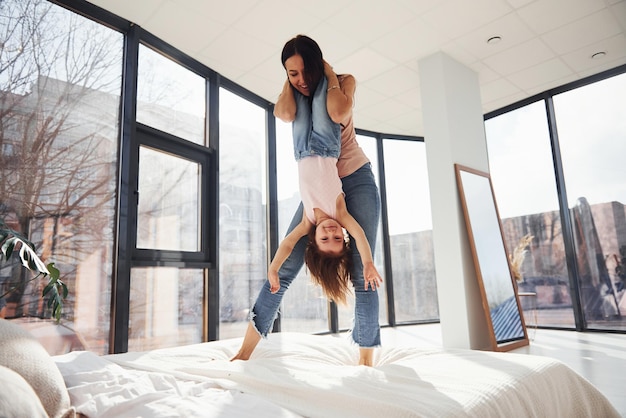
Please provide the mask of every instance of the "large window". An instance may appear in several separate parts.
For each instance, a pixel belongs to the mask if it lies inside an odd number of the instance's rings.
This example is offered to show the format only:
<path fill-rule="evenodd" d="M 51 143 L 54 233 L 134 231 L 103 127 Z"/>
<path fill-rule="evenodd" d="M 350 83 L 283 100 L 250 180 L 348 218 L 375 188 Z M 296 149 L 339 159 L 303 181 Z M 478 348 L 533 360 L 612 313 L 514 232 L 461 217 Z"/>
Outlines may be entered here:
<path fill-rule="evenodd" d="M 395 317 L 397 323 L 403 322 L 437 320 L 439 316 L 437 300 L 437 294 L 432 235 L 432 222 L 425 147 L 423 142 L 403 140 L 384 140 L 383 145 L 385 164 L 385 179 L 387 195 L 390 252 L 393 280 Z"/>
<path fill-rule="evenodd" d="M 489 120 L 485 122 L 491 176 L 508 252 L 512 255 L 518 246 L 525 255 L 519 262 L 517 283 L 519 292 L 528 295 L 520 299 L 528 324 L 533 325 L 535 321 L 544 326 L 574 327 L 574 320 L 562 228 L 546 113 L 544 102 L 537 102 Z"/>
<path fill-rule="evenodd" d="M 139 151 L 138 202 L 138 224 L 136 238 L 136 248 L 196 252 L 201 250 L 201 225 L 199 201 L 201 194 L 202 169 L 199 163 L 155 149 L 145 146 L 141 146 Z"/>
<path fill-rule="evenodd" d="M 626 165 L 624 161 L 626 154 L 626 107 L 623 102 L 626 95 L 626 74 L 617 76 L 554 96 L 554 103 L 569 207 L 571 212 L 576 249 L 576 259 L 583 312 L 588 327 L 626 330 L 626 219 Z"/>
<path fill-rule="evenodd" d="M 205 134 L 205 80 L 201 77 L 160 54 L 145 46 L 140 44 L 139 53 L 139 70 L 137 86 L 137 121 L 155 128 L 198 144 L 204 144 Z"/>
<path fill-rule="evenodd" d="M 513 265 L 519 291 L 525 296 L 521 299 L 524 309 L 534 311 L 526 319 L 544 326 L 625 330 L 626 326 L 623 318 L 626 311 L 625 285 L 626 245 L 626 187 L 624 181 L 626 174 L 621 156 L 626 152 L 625 133 L 626 108 L 622 104 L 626 91 L 626 75 L 622 74 L 553 96 L 555 136 L 551 139 L 546 101 L 540 101 L 487 120 L 486 129 L 491 173 L 509 253 L 513 256 L 517 247 L 524 255 Z M 562 176 L 568 207 L 559 209 L 555 172 Z M 571 223 L 564 225 L 560 214 L 566 210 Z M 577 322 L 574 317 L 579 299 L 582 310 Z M 571 231 L 571 239 L 566 242 L 568 234 L 564 234 L 563 227 Z M 574 252 L 566 251 L 568 243 Z M 557 161 L 551 158 L 553 150 Z"/>
<path fill-rule="evenodd" d="M 134 159 L 130 173 L 131 198 L 128 203 L 129 220 L 136 216 L 136 229 L 134 223 L 120 233 L 120 239 L 134 245 L 131 261 L 128 324 L 128 350 L 136 351 L 201 342 L 205 323 L 203 312 L 205 270 L 201 268 L 210 266 L 208 238 L 210 221 L 201 203 L 208 202 L 211 173 L 210 150 L 205 147 L 205 79 L 182 65 L 144 46 L 139 44 L 137 98 L 137 128 L 133 135 L 129 157 Z M 120 272 L 118 279 L 119 284 L 125 274 Z M 126 321 L 121 314 L 115 320 Z M 120 305 L 116 310 L 124 311 Z M 116 350 L 124 349 L 121 344 Z"/>
<path fill-rule="evenodd" d="M 219 249 L 220 269 L 219 273 L 220 291 L 220 339 L 242 336 L 246 328 L 250 308 L 261 286 L 266 279 L 267 266 L 266 225 L 266 163 L 267 159 L 266 110 L 221 87 L 220 92 L 220 147 L 219 176 L 220 180 L 219 193 Z"/>
<path fill-rule="evenodd" d="M 132 268 L 131 275 L 129 331 L 128 351 L 143 351 L 159 348 L 198 343 L 202 341 L 202 299 L 204 282 L 202 269 L 182 269 L 171 267 L 148 267 L 144 268 Z"/>
<path fill-rule="evenodd" d="M 0 3 L 0 38 L 3 42 L 0 59 L 0 214 L 12 228 L 27 234 L 35 243 L 44 262 L 54 262 L 71 292 L 63 307 L 63 324 L 78 334 L 85 349 L 106 354 L 108 350 L 113 239 L 114 241 L 119 119 L 123 38 L 121 34 L 42 0 L 7 0 Z M 1 263 L 0 268 L 0 287 L 14 290 L 6 296 L 8 317 L 49 318 L 50 314 L 41 301 L 40 283 L 31 282 L 19 264 Z"/>

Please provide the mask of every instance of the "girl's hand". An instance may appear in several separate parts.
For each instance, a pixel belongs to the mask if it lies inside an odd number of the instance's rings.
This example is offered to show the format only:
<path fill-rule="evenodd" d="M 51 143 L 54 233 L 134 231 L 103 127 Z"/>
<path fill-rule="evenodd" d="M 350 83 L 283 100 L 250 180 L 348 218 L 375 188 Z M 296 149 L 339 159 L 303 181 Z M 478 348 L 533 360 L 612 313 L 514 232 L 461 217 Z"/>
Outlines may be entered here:
<path fill-rule="evenodd" d="M 268 273 L 268 279 L 270 283 L 270 290 L 272 294 L 275 294 L 280 288 L 280 281 L 277 270 L 270 270 Z"/>
<path fill-rule="evenodd" d="M 365 282 L 364 289 L 367 290 L 370 286 L 372 290 L 376 290 L 378 288 L 382 285 L 382 279 L 379 274 L 373 262 L 368 262 L 364 264 L 363 268 L 364 282 Z"/>

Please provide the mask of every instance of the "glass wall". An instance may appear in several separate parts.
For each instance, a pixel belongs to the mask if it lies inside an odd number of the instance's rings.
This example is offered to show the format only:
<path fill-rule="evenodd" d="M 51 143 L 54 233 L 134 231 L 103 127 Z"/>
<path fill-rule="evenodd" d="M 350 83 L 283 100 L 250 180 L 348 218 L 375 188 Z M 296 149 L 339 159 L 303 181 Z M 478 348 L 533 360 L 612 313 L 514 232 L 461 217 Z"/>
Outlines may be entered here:
<path fill-rule="evenodd" d="M 219 241 L 220 339 L 242 336 L 245 330 L 250 309 L 259 289 L 265 280 L 267 271 L 266 178 L 267 145 L 266 110 L 220 87 L 219 95 L 220 99 L 219 200 Z"/>
<path fill-rule="evenodd" d="M 383 140 L 383 146 L 385 165 L 385 180 L 387 195 L 390 252 L 393 280 L 395 318 L 397 323 L 416 321 L 437 320 L 439 316 L 438 309 L 433 245 L 431 208 L 425 148 L 424 142 L 401 140 Z"/>
<path fill-rule="evenodd" d="M 570 91 L 556 95 L 554 102 L 569 209 L 572 215 L 581 301 L 586 324 L 590 328 L 626 330 L 626 211 L 626 165 L 623 160 L 626 155 L 626 74 L 617 76 Z"/>
<path fill-rule="evenodd" d="M 546 101 L 540 101 L 486 120 L 486 130 L 491 174 L 505 234 L 505 239 L 520 293 L 522 305 L 527 314 L 527 323 L 553 327 L 626 330 L 623 314 L 626 310 L 624 295 L 626 255 L 626 196 L 625 171 L 620 157 L 626 150 L 623 139 L 626 135 L 626 109 L 622 104 L 626 89 L 626 75 L 622 74 L 568 91 L 553 95 L 555 136 L 551 139 Z M 567 209 L 571 224 L 565 226 L 560 216 L 556 174 L 559 160 L 562 164 L 563 191 L 567 197 Z M 563 227 L 572 231 L 573 260 L 568 261 Z M 579 321 L 575 321 L 574 301 L 580 296 L 582 315 Z M 556 153 L 556 163 L 551 156 L 553 148 Z M 568 266 L 574 265 L 576 271 L 569 271 Z M 573 296 L 572 289 L 580 293 Z"/>
<path fill-rule="evenodd" d="M 143 351 L 167 347 L 198 343 L 202 341 L 202 302 L 204 283 L 204 275 L 202 269 L 182 269 L 170 267 L 150 267 L 146 268 L 132 268 L 131 275 L 129 332 L 128 351 Z"/>
<path fill-rule="evenodd" d="M 203 240 L 206 241 L 210 222 L 204 218 L 201 203 L 207 200 L 206 191 L 209 178 L 208 148 L 202 146 L 205 142 L 205 79 L 189 69 L 143 45 L 138 46 L 137 120 L 142 123 L 134 133 L 130 155 L 137 155 L 129 183 L 135 197 L 129 203 L 128 213 L 136 213 L 136 222 L 120 233 L 120 239 L 134 244 L 131 262 L 128 325 L 128 350 L 137 351 L 201 342 L 205 322 L 202 312 L 205 281 L 203 268 L 189 268 L 186 263 L 204 253 Z"/>
<path fill-rule="evenodd" d="M 108 345 L 115 220 L 120 96 L 122 66 L 123 36 L 115 31 L 44 1 L 7 0 L 0 2 L 0 38 L 3 42 L 0 63 L 0 215 L 10 227 L 29 236 L 45 263 L 54 262 L 60 271 L 60 277 L 71 291 L 63 307 L 63 324 L 80 336 L 72 347 L 106 354 Z M 32 277 L 17 263 L 3 262 L 0 266 L 0 287 L 10 292 L 4 297 L 6 318 L 19 317 L 21 321 L 43 321 L 51 315 L 40 298 L 41 283 L 29 281 Z"/>
<path fill-rule="evenodd" d="M 201 238 L 200 234 L 201 228 L 199 201 L 201 194 L 201 182 L 202 170 L 199 163 L 141 145 L 139 152 L 138 201 L 138 222 L 136 238 L 136 248 L 181 251 L 200 251 Z"/>
<path fill-rule="evenodd" d="M 165 132 L 198 144 L 204 144 L 205 134 L 205 79 L 144 45 L 140 45 L 137 86 L 137 121 Z"/>
<path fill-rule="evenodd" d="M 517 248 L 520 255 L 514 263 L 518 290 L 522 295 L 520 302 L 524 310 L 527 324 L 573 328 L 574 320 L 560 214 L 545 104 L 540 101 L 486 121 L 485 125 L 491 176 L 508 253 L 512 256 Z"/>

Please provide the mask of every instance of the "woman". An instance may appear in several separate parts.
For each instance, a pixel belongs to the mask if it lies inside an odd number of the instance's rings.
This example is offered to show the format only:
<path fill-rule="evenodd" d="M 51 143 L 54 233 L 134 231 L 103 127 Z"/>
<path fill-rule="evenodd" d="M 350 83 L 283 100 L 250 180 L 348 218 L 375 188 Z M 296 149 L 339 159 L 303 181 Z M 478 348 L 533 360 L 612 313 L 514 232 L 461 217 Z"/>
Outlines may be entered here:
<path fill-rule="evenodd" d="M 356 134 L 353 123 L 352 112 L 356 82 L 352 75 L 337 75 L 333 73 L 328 76 L 327 107 L 329 117 L 341 125 L 341 152 L 336 165 L 344 193 L 346 208 L 362 228 L 370 247 L 375 248 L 380 212 L 380 198 L 369 161 L 356 141 Z M 309 97 L 313 88 L 314 73 L 324 73 L 324 62 L 318 59 L 319 47 L 313 39 L 299 34 L 285 44 L 281 58 L 288 78 L 275 106 L 274 115 L 284 121 L 295 121 L 297 108 L 296 101 L 298 95 Z M 294 246 L 290 254 L 282 264 L 278 272 L 280 287 L 273 294 L 269 280 L 265 282 L 251 311 L 249 324 L 241 348 L 232 360 L 247 360 L 262 337 L 266 337 L 272 327 L 285 292 L 302 267 L 308 238 L 302 236 Z M 359 347 L 359 364 L 371 366 L 374 348 L 380 345 L 380 330 L 378 320 L 379 303 L 377 289 L 381 283 L 379 277 L 366 284 L 363 274 L 363 266 L 359 252 L 352 246 L 351 251 L 353 260 L 351 278 L 355 294 L 355 316 L 351 337 Z M 303 220 L 303 207 L 301 203 L 293 218 L 288 231 L 292 231 Z"/>
<path fill-rule="evenodd" d="M 293 130 L 294 155 L 298 164 L 300 192 L 304 209 L 302 221 L 283 239 L 269 267 L 268 276 L 272 293 L 278 292 L 280 285 L 278 270 L 300 238 L 309 235 L 309 241 L 305 251 L 305 263 L 314 282 L 321 286 L 328 299 L 344 304 L 350 291 L 351 267 L 352 258 L 348 241 L 344 236 L 344 227 L 354 240 L 362 260 L 365 282 L 377 286 L 381 280 L 374 263 L 369 244 L 362 228 L 346 208 L 342 184 L 338 173 L 337 164 L 341 149 L 341 121 L 346 117 L 340 113 L 332 119 L 328 110 L 334 106 L 332 97 L 339 97 L 342 102 L 346 102 L 342 94 L 330 95 L 333 90 L 339 90 L 339 81 L 331 66 L 323 61 L 322 52 L 316 47 L 314 59 L 319 63 L 323 63 L 324 74 L 317 73 L 311 77 L 311 72 L 304 70 L 304 58 L 298 54 L 289 56 L 283 63 L 288 73 L 290 83 L 297 83 L 306 77 L 305 94 L 298 92 L 288 97 L 283 94 L 278 103 L 288 101 L 296 108 L 295 121 L 279 115 L 285 122 L 292 122 Z"/>

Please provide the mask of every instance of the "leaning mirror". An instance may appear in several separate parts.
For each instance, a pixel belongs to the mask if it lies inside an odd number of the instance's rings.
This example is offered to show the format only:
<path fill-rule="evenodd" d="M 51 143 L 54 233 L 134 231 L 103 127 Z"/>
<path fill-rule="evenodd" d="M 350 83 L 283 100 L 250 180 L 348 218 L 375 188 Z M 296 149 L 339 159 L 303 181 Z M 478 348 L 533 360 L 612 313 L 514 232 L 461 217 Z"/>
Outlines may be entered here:
<path fill-rule="evenodd" d="M 489 327 L 492 347 L 493 351 L 505 351 L 529 344 L 528 337 L 524 323 L 521 309 L 504 242 L 500 220 L 489 174 L 470 168 L 455 164 L 456 177 L 462 205 L 476 272 L 483 300 L 482 302 Z"/>

